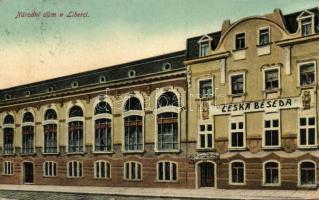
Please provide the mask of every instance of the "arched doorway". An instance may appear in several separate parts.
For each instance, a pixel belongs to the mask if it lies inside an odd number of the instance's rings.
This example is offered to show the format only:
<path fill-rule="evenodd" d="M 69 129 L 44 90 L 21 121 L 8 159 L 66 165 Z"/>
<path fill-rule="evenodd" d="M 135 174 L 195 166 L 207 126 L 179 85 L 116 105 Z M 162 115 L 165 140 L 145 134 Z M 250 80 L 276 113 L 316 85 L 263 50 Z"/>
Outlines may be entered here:
<path fill-rule="evenodd" d="M 24 184 L 33 183 L 34 181 L 33 165 L 33 163 L 29 162 L 24 162 L 23 165 L 23 182 Z"/>
<path fill-rule="evenodd" d="M 215 187 L 215 181 L 216 177 L 215 172 L 215 164 L 212 162 L 200 162 L 199 164 L 198 162 L 196 166 L 197 170 L 197 188 L 206 187 Z"/>

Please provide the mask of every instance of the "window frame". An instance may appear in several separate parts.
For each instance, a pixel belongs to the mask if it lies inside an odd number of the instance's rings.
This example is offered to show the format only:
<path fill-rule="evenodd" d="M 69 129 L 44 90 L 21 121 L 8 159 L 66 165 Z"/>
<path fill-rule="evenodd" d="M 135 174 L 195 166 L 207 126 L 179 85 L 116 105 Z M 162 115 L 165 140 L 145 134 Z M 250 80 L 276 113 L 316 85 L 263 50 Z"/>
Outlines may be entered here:
<path fill-rule="evenodd" d="M 256 46 L 261 47 L 267 46 L 271 44 L 271 31 L 270 26 L 266 26 L 262 27 L 259 27 L 257 30 L 257 43 L 258 45 Z M 264 30 L 268 30 L 268 43 L 266 44 L 261 44 L 260 42 L 261 34 L 259 33 Z"/>
<path fill-rule="evenodd" d="M 15 132 L 16 128 L 15 130 L 15 124 L 16 120 L 14 115 L 12 114 L 14 113 L 6 113 L 8 114 L 4 115 L 2 122 L 3 122 L 2 125 L 2 130 L 3 134 L 2 139 L 3 139 L 2 152 L 4 155 L 14 155 L 15 153 L 15 139 L 16 137 Z M 12 129 L 13 133 L 12 150 L 12 152 L 10 153 L 6 153 L 5 150 L 5 141 L 4 137 L 5 137 L 4 133 L 6 128 L 11 129 Z M 12 123 L 6 123 L 4 122 L 5 118 L 9 115 L 11 115 L 13 118 L 14 122 Z"/>
<path fill-rule="evenodd" d="M 244 72 L 236 72 L 229 74 L 229 95 L 232 96 L 244 96 L 246 93 L 246 73 Z M 233 95 L 232 86 L 232 77 L 235 76 L 239 76 L 237 75 L 242 75 L 243 77 L 243 91 L 242 93 L 234 94 Z"/>
<path fill-rule="evenodd" d="M 304 160 L 302 160 L 298 162 L 298 187 L 305 188 L 317 188 L 317 167 L 316 162 L 308 159 Z M 301 164 L 305 162 L 309 162 L 315 165 L 314 166 L 315 174 L 314 172 L 315 178 L 314 176 L 315 183 L 312 185 L 301 185 Z"/>
<path fill-rule="evenodd" d="M 12 161 L 5 161 L 3 162 L 3 166 L 2 171 L 3 169 L 2 174 L 2 175 L 9 176 L 13 176 L 14 174 L 14 165 Z M 9 164 L 9 170 L 7 170 L 8 168 L 7 164 L 8 166 Z"/>
<path fill-rule="evenodd" d="M 142 181 L 143 179 L 143 166 L 141 162 L 135 161 L 127 161 L 123 163 L 123 180 L 128 181 Z M 133 180 L 132 178 L 132 167 L 133 163 L 135 166 L 135 176 L 134 174 L 135 178 Z M 128 168 L 129 176 L 130 177 L 126 177 L 127 163 L 129 166 L 129 170 Z M 141 167 L 140 168 L 140 180 L 138 177 L 138 168 L 137 166 Z"/>
<path fill-rule="evenodd" d="M 85 110 L 83 105 L 79 103 L 70 103 L 67 110 L 66 114 L 66 118 L 67 138 L 66 149 L 66 153 L 71 155 L 74 154 L 84 154 L 84 153 L 86 149 L 85 145 L 86 131 L 85 114 Z M 70 152 L 69 149 L 69 133 L 70 135 L 69 128 L 69 123 L 71 123 L 72 122 L 82 122 L 83 139 L 82 146 L 82 151 L 76 152 Z M 69 117 L 70 110 L 75 106 L 77 106 L 81 108 L 82 110 L 83 116 Z"/>
<path fill-rule="evenodd" d="M 274 67 L 270 67 L 264 68 L 262 69 L 263 73 L 263 86 L 264 92 L 267 92 L 265 93 L 280 91 L 281 89 L 281 68 L 278 66 L 272 66 Z M 277 79 L 278 83 L 278 88 L 272 89 L 267 89 L 266 86 L 266 74 L 268 71 L 272 71 L 273 70 L 277 70 L 278 75 Z"/>
<path fill-rule="evenodd" d="M 92 131 L 93 149 L 92 153 L 97 154 L 108 154 L 113 153 L 113 142 L 114 132 L 113 111 L 113 105 L 112 101 L 108 98 L 106 98 L 102 100 L 97 98 L 94 104 L 93 103 L 92 116 Z M 111 133 L 110 131 L 111 137 L 111 146 L 109 151 L 100 151 L 96 150 L 95 138 L 95 134 L 96 128 L 95 129 L 96 120 L 100 120 L 98 119 L 104 119 L 111 120 Z M 107 113 L 95 114 L 95 108 L 97 107 L 100 102 L 104 102 L 110 106 L 112 111 L 110 112 L 113 114 Z"/>
<path fill-rule="evenodd" d="M 229 178 L 228 176 L 229 181 L 229 185 L 246 185 L 246 165 L 244 161 L 242 160 L 231 160 L 233 161 L 229 162 Z M 242 183 L 234 182 L 233 183 L 232 176 L 233 176 L 232 171 L 232 164 L 235 163 L 242 163 L 243 165 L 243 181 Z"/>
<path fill-rule="evenodd" d="M 215 145 L 214 144 L 215 140 L 214 135 L 214 124 L 212 123 L 207 122 L 203 123 L 199 123 L 198 126 L 198 130 L 197 149 L 202 150 L 210 150 L 214 149 Z M 211 134 L 212 136 L 212 147 L 207 147 L 208 141 L 208 135 Z M 204 135 L 205 137 L 205 147 L 201 147 L 201 135 Z M 212 127 L 212 130 L 210 131 L 207 130 L 209 125 L 213 126 Z M 205 131 L 201 131 L 201 126 L 205 126 Z"/>
<path fill-rule="evenodd" d="M 154 117 L 155 131 L 156 135 L 155 140 L 155 145 L 154 152 L 160 153 L 163 152 L 163 153 L 168 152 L 180 152 L 181 144 L 181 111 L 182 103 L 180 94 L 176 89 L 170 88 L 162 88 L 158 90 L 157 91 L 155 97 L 155 104 Z M 159 144 L 158 137 L 158 115 L 159 115 L 164 113 L 176 113 L 177 115 L 177 120 L 178 126 L 177 124 L 178 132 L 178 145 L 177 149 L 173 149 L 167 150 L 168 149 L 163 150 L 158 148 Z M 175 94 L 179 105 L 175 106 L 172 105 L 160 107 L 158 109 L 158 101 L 161 96 L 167 92 L 171 92 Z"/>
<path fill-rule="evenodd" d="M 84 173 L 83 168 L 84 170 L 83 161 L 74 160 L 70 160 L 72 161 L 67 162 L 67 178 L 82 178 L 84 177 Z M 73 171 L 75 161 L 77 164 L 77 176 L 74 176 Z M 72 163 L 72 176 L 70 176 L 70 171 L 69 164 Z M 79 176 L 80 169 L 79 164 L 81 164 L 81 176 Z"/>
<path fill-rule="evenodd" d="M 281 186 L 281 163 L 279 161 L 275 160 L 267 160 L 263 162 L 263 168 L 262 166 L 263 174 L 263 186 Z M 266 183 L 266 164 L 268 164 L 269 163 L 276 163 L 278 166 L 278 183 Z"/>
<path fill-rule="evenodd" d="M 42 154 L 58 154 L 59 152 L 59 122 L 58 113 L 56 108 L 55 105 L 51 106 L 51 107 L 44 110 L 43 115 L 43 119 L 42 126 L 43 130 L 46 125 L 56 125 L 56 144 L 56 152 L 45 152 L 45 130 L 43 133 L 43 139 Z M 57 119 L 52 119 L 46 120 L 45 117 L 47 111 L 51 109 L 54 110 L 57 116 Z"/>
<path fill-rule="evenodd" d="M 143 95 L 136 91 L 135 90 L 133 95 L 126 93 L 122 101 L 122 144 L 123 144 L 121 148 L 123 153 L 143 153 L 145 148 L 145 117 L 144 100 Z M 134 150 L 126 150 L 125 147 L 125 118 L 126 118 L 132 116 L 138 116 L 142 117 L 142 149 Z M 141 105 L 141 109 L 139 110 L 133 110 L 125 111 L 125 107 L 127 102 L 131 97 L 134 97 L 138 99 Z"/>
<path fill-rule="evenodd" d="M 178 170 L 179 168 L 177 167 L 179 167 L 177 162 L 173 161 L 165 160 L 161 160 L 157 162 L 156 163 L 156 181 L 159 182 L 178 182 L 179 178 L 178 174 L 179 170 Z M 164 179 L 166 178 L 165 171 L 165 163 L 168 163 L 166 162 L 170 163 L 170 171 L 169 180 Z M 163 169 L 162 168 L 163 172 L 162 170 L 163 176 L 163 180 L 160 180 L 159 177 L 160 177 L 159 174 L 159 164 L 162 163 Z M 173 169 L 173 165 L 171 164 L 175 164 L 176 168 L 176 180 L 173 180 L 174 174 Z"/>
<path fill-rule="evenodd" d="M 200 99 L 209 99 L 214 98 L 215 94 L 214 85 L 214 77 L 203 77 L 199 79 L 198 78 L 197 85 L 197 89 L 198 93 L 197 97 Z M 203 81 L 209 81 L 210 79 L 211 83 L 212 92 L 211 96 L 207 97 L 208 96 L 202 97 L 201 98 L 201 93 L 200 89 L 202 88 L 200 88 L 202 80 Z"/>
<path fill-rule="evenodd" d="M 213 40 L 210 36 L 206 35 L 203 35 L 199 41 L 197 42 L 199 46 L 199 51 L 198 49 L 199 55 L 198 53 L 199 57 L 200 58 L 204 57 L 209 56 L 211 49 L 211 41 Z M 205 43 L 207 42 L 207 56 L 206 54 L 204 55 L 202 51 L 202 45 Z"/>
<path fill-rule="evenodd" d="M 280 149 L 281 147 L 281 117 L 280 113 L 264 113 L 263 118 L 263 123 L 262 128 L 263 126 L 262 143 L 262 148 L 265 149 Z M 275 130 L 275 128 L 278 132 L 278 145 L 274 145 L 268 146 L 266 144 L 266 131 L 269 130 Z M 265 121 L 269 121 L 270 119 L 271 123 L 271 127 L 267 128 L 265 126 Z M 273 127 L 273 120 L 278 120 L 278 127 Z"/>
<path fill-rule="evenodd" d="M 56 177 L 58 176 L 57 173 L 58 175 L 57 170 L 58 172 L 57 167 L 57 162 L 53 161 L 44 161 L 43 164 L 43 177 Z M 51 168 L 52 172 L 52 175 L 49 174 L 51 173 L 46 174 L 46 163 L 48 163 L 48 167 Z M 55 168 L 55 173 L 54 171 Z M 51 167 L 50 165 L 51 163 Z"/>
<path fill-rule="evenodd" d="M 297 119 L 298 129 L 297 142 L 297 146 L 299 149 L 316 148 L 317 148 L 318 144 L 318 141 L 317 136 L 318 138 L 317 129 L 317 119 L 316 115 L 299 115 Z M 306 136 L 307 140 L 307 144 L 306 145 L 302 145 L 300 144 L 301 142 L 300 131 L 301 127 L 307 128 L 306 129 L 307 133 Z M 310 128 L 314 128 L 315 130 L 315 136 L 314 138 L 315 140 L 313 145 L 309 145 L 309 134 L 308 129 Z M 300 119 L 302 118 L 306 118 L 307 124 L 306 126 L 300 126 Z M 308 122 L 309 118 L 314 118 L 315 122 L 315 124 L 310 126 L 309 127 Z"/>
<path fill-rule="evenodd" d="M 109 161 L 103 160 L 96 160 L 94 163 L 94 178 L 97 179 L 101 179 L 106 180 L 104 179 L 108 180 L 112 179 L 112 170 L 111 163 Z M 101 167 L 101 163 L 104 163 L 105 165 L 105 177 L 100 177 L 102 176 L 97 177 L 97 172 L 96 167 L 97 169 L 97 164 L 98 162 Z M 100 166 L 99 172 L 101 175 L 101 168 Z M 107 171 L 109 171 L 109 175 L 108 177 Z"/>
<path fill-rule="evenodd" d="M 312 60 L 310 61 L 305 61 L 297 63 L 298 73 L 298 87 L 302 88 L 307 87 L 312 87 L 317 85 L 317 67 L 315 66 L 317 66 L 316 62 L 317 64 L 316 60 Z M 314 82 L 311 84 L 301 85 L 301 70 L 300 70 L 303 65 L 311 64 L 311 62 L 314 66 Z"/>
<path fill-rule="evenodd" d="M 35 148 L 36 150 L 35 146 L 36 132 L 36 123 L 35 125 L 36 117 L 34 112 L 31 108 L 26 108 L 22 114 L 22 118 L 21 133 L 21 142 L 22 140 L 21 149 L 21 155 L 34 155 L 36 153 Z M 32 127 L 33 129 L 33 148 L 31 153 L 26 152 L 23 152 L 23 128 L 25 127 Z M 24 115 L 29 112 L 32 114 L 33 118 L 33 122 L 24 122 Z"/>
<path fill-rule="evenodd" d="M 229 123 L 229 132 L 228 139 L 229 137 L 228 148 L 230 150 L 246 150 L 247 146 L 246 145 L 246 118 L 243 114 L 243 116 L 236 116 L 234 117 L 230 116 Z M 232 133 L 235 132 L 240 132 L 238 131 L 242 129 L 235 128 L 237 129 L 233 131 L 232 131 L 231 127 L 232 123 L 236 123 L 236 128 L 240 122 L 243 122 L 243 130 L 242 128 L 243 136 L 243 146 L 241 147 L 233 147 L 232 144 Z"/>
<path fill-rule="evenodd" d="M 246 31 L 241 31 L 243 32 L 236 32 L 234 35 L 234 50 L 237 51 L 244 50 L 248 47 L 247 46 L 246 40 L 247 42 L 246 37 Z M 237 49 L 237 44 L 236 46 L 237 42 L 237 35 L 239 35 L 240 34 L 244 34 L 244 43 L 245 43 L 244 47 L 240 48 Z"/>

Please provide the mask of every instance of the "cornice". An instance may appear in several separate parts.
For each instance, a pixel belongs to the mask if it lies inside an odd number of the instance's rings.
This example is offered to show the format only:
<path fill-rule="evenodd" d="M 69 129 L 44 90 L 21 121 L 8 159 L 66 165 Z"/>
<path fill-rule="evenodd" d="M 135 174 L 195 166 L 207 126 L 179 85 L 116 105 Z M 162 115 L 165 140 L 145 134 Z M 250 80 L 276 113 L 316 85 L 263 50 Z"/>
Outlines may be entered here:
<path fill-rule="evenodd" d="M 306 36 L 294 38 L 291 38 L 283 40 L 277 41 L 275 42 L 277 45 L 281 47 L 290 46 L 297 44 L 309 42 L 311 42 L 319 39 L 319 34 L 314 34 L 312 35 Z"/>
<path fill-rule="evenodd" d="M 187 65 L 195 64 L 199 63 L 208 62 L 214 60 L 216 60 L 226 58 L 230 56 L 230 52 L 228 50 L 227 52 L 223 52 L 215 54 L 214 54 L 207 56 L 198 58 L 191 60 L 184 61 L 184 64 Z"/>

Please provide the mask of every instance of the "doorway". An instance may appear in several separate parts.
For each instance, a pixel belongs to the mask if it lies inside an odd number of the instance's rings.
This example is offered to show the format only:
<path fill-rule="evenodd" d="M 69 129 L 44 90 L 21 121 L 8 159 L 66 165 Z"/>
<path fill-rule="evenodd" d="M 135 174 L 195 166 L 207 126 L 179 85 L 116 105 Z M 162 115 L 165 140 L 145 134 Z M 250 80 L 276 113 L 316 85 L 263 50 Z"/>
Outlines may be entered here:
<path fill-rule="evenodd" d="M 33 183 L 34 179 L 33 168 L 33 163 L 29 162 L 24 162 L 23 165 L 23 183 L 29 184 L 27 183 Z"/>
<path fill-rule="evenodd" d="M 199 163 L 198 168 L 198 178 L 199 178 L 198 182 L 198 186 L 201 187 L 215 187 L 215 166 L 213 163 L 209 162 L 201 162 L 203 163 Z"/>

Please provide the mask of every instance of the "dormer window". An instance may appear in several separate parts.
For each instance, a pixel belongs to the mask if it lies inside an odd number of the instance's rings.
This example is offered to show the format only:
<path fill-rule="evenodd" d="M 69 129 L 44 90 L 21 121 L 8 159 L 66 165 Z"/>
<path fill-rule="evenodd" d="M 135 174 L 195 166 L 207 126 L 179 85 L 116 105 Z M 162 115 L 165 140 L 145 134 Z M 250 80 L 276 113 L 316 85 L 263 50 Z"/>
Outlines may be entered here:
<path fill-rule="evenodd" d="M 307 18 L 301 20 L 301 32 L 302 36 L 307 36 L 311 34 L 312 34 L 312 21 L 311 17 L 307 17 Z"/>
<path fill-rule="evenodd" d="M 307 36 L 313 34 L 314 34 L 315 30 L 314 29 L 314 13 L 311 12 L 307 10 L 304 10 L 297 18 L 298 23 L 299 25 L 299 29 L 302 37 L 303 36 Z"/>
<path fill-rule="evenodd" d="M 207 35 L 205 35 L 198 41 L 199 45 L 199 55 L 200 57 L 204 57 L 209 55 L 211 44 L 210 46 L 212 39 L 212 38 Z"/>

